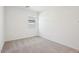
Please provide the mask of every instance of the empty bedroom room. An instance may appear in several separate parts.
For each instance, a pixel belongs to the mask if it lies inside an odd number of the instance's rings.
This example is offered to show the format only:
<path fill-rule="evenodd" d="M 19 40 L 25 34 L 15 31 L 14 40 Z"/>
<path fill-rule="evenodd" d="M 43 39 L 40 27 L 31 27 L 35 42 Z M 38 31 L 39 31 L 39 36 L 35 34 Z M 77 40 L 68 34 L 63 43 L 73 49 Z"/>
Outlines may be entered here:
<path fill-rule="evenodd" d="M 0 8 L 0 14 L 4 16 L 2 17 L 0 17 L 1 20 L 0 21 L 3 22 L 4 28 L 0 25 L 0 28 L 2 28 L 5 30 L 3 31 L 1 30 L 3 29 L 0 29 L 1 33 L 2 32 L 4 32 L 5 33 L 0 35 L 3 35 L 2 40 L 0 40 L 0 49 L 1 53 L 78 53 L 79 51 L 79 7 L 77 6 L 5 6 Z M 5 21 L 2 21 L 3 20 Z"/>

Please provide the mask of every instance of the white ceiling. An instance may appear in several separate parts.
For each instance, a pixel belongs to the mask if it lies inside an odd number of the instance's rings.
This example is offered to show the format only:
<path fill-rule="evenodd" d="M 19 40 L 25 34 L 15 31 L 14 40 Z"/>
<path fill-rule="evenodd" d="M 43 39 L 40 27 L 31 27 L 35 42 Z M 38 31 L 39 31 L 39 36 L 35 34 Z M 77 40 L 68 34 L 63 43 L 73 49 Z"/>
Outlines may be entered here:
<path fill-rule="evenodd" d="M 28 8 L 31 8 L 29 9 L 39 12 L 43 12 L 43 11 L 48 9 L 52 7 L 50 6 L 32 6 Z"/>

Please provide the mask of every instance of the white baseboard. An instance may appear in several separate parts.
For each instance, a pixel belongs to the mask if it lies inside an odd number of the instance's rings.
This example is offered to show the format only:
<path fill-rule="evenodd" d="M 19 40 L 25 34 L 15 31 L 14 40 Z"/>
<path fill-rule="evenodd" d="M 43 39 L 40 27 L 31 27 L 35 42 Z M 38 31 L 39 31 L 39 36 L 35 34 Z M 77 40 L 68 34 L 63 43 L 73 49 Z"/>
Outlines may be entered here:
<path fill-rule="evenodd" d="M 25 37 L 14 39 L 9 40 L 5 40 L 5 42 L 9 41 L 18 40 L 22 39 L 27 38 L 38 36 L 39 35 L 35 35 L 33 36 Z"/>
<path fill-rule="evenodd" d="M 75 48 L 72 47 L 61 43 L 56 41 L 51 40 L 47 38 L 40 35 L 40 37 L 44 38 L 45 39 L 49 40 L 62 45 L 73 49 L 77 51 L 79 51 L 79 49 Z"/>

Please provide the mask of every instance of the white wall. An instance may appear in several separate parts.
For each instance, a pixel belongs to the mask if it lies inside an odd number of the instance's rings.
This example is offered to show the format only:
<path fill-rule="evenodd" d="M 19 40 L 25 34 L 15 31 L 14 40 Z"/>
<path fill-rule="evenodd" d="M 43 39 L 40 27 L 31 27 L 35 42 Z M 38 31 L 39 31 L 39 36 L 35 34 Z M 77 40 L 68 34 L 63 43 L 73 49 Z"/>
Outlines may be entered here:
<path fill-rule="evenodd" d="M 32 16 L 37 17 L 37 13 L 26 8 L 22 7 L 19 7 L 15 6 L 17 7 L 13 6 L 8 6 L 4 9 L 6 9 L 6 14 L 5 12 L 6 16 L 6 41 L 14 40 L 22 38 L 33 37 L 31 36 L 36 36 L 37 34 L 38 29 L 37 28 L 37 18 L 36 21 L 35 27 L 30 27 L 29 28 L 28 23 L 27 19 L 28 21 L 28 16 Z"/>
<path fill-rule="evenodd" d="M 40 36 L 44 37 L 45 38 L 59 43 L 65 45 L 79 50 L 79 7 L 51 7 L 51 9 L 47 8 L 49 9 L 40 14 L 39 19 L 39 24 Z"/>
<path fill-rule="evenodd" d="M 3 47 L 4 39 L 4 7 L 0 6 L 0 53 L 2 48 Z"/>

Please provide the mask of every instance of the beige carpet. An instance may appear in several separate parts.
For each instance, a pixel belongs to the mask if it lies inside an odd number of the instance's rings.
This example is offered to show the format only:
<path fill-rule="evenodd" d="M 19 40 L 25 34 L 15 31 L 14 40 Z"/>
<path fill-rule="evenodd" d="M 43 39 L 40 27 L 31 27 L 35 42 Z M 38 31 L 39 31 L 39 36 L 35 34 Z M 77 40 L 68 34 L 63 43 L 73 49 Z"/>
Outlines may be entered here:
<path fill-rule="evenodd" d="M 6 41 L 2 50 L 2 53 L 75 53 L 79 51 L 73 49 L 60 44 L 50 41 L 41 37 L 30 37 L 32 38 L 28 38 L 17 40 L 7 42 Z"/>

